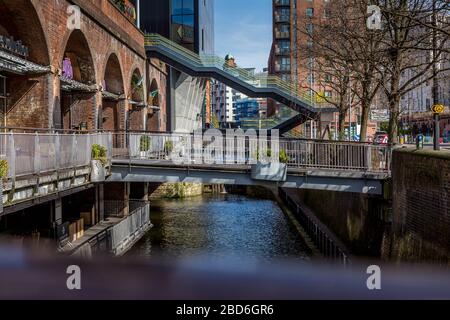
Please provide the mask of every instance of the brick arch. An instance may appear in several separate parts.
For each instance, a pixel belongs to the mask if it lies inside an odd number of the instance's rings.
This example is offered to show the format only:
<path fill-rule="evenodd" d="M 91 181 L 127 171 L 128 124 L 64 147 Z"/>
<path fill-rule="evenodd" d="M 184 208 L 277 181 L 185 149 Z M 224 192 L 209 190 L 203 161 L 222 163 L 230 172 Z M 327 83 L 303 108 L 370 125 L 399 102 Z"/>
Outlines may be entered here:
<path fill-rule="evenodd" d="M 149 106 L 161 108 L 161 102 L 160 100 L 161 96 L 160 92 L 161 90 L 159 81 L 153 77 L 148 87 L 148 98 L 147 102 Z M 159 131 L 160 123 L 160 118 L 161 114 L 159 110 L 153 108 L 148 110 L 146 117 L 146 131 Z M 157 94 L 153 96 L 151 94 L 157 91 Z"/>
<path fill-rule="evenodd" d="M 156 78 L 153 78 L 150 83 L 148 87 L 148 95 L 147 93 L 148 99 L 148 103 L 150 106 L 154 106 L 159 107 L 160 105 L 160 93 L 161 87 L 160 89 L 159 84 Z M 155 92 L 157 92 L 158 93 L 153 95 L 151 94 Z"/>
<path fill-rule="evenodd" d="M 103 90 L 117 94 L 125 94 L 126 86 L 124 79 L 123 69 L 119 53 L 114 51 L 110 51 L 106 56 L 105 63 L 102 69 L 102 76 L 101 80 L 106 82 L 106 89 L 104 86 Z M 108 88 L 108 81 L 106 81 L 109 77 L 110 76 L 106 73 L 111 71 L 110 68 L 117 69 L 120 71 L 112 76 L 120 77 L 119 81 L 121 82 L 121 92 L 115 88 Z"/>
<path fill-rule="evenodd" d="M 81 28 L 81 30 L 75 29 L 77 30 L 70 30 L 65 34 L 58 59 L 58 64 L 62 69 L 63 61 L 65 56 L 68 51 L 72 51 L 78 56 L 84 60 L 88 61 L 92 69 L 93 75 L 88 76 L 90 81 L 82 81 L 86 79 L 74 79 L 81 82 L 91 82 L 91 84 L 95 84 L 97 81 L 96 75 L 99 73 L 94 62 L 94 52 L 88 38 L 85 34 Z"/>
<path fill-rule="evenodd" d="M 146 94 L 145 95 L 146 89 L 146 81 L 145 72 L 144 74 L 139 66 L 140 65 L 135 64 L 131 69 L 131 73 L 130 74 L 128 83 L 129 87 L 128 94 L 128 98 L 136 101 L 140 101 L 144 102 Z M 136 92 L 138 91 L 133 90 L 133 81 L 137 81 L 137 78 L 143 78 L 141 86 L 142 86 L 142 88 L 141 92 Z"/>
<path fill-rule="evenodd" d="M 2 25 L 2 29 L 7 31 L 9 36 L 13 36 L 17 40 L 21 40 L 29 49 L 29 60 L 46 66 L 50 65 L 51 57 L 51 53 L 47 36 L 43 23 L 45 20 L 42 14 L 38 8 L 39 6 L 35 4 L 36 0 L 0 0 L 0 20 Z"/>

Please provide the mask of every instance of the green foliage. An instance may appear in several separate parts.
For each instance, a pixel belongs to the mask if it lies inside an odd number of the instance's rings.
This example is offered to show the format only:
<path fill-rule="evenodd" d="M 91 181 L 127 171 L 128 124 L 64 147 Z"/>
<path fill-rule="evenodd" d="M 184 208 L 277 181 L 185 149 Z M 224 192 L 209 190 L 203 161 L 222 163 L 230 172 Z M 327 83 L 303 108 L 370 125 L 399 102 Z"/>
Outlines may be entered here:
<path fill-rule="evenodd" d="M 289 159 L 285 150 L 283 149 L 282 148 L 279 152 L 279 162 L 284 164 L 288 163 Z M 271 149 L 267 149 L 267 157 L 270 158 L 272 157 L 272 151 Z M 259 162 L 260 158 L 259 151 L 256 157 Z"/>
<path fill-rule="evenodd" d="M 220 128 L 220 124 L 217 116 L 215 112 L 212 112 L 211 119 L 211 124 L 212 128 L 216 128 L 216 129 Z"/>
<path fill-rule="evenodd" d="M 285 150 L 283 149 L 281 149 L 279 155 L 279 159 L 280 163 L 284 163 L 284 164 L 288 163 L 289 159 Z"/>
<path fill-rule="evenodd" d="M 380 124 L 380 131 L 389 132 L 389 124 L 388 122 L 384 122 Z"/>
<path fill-rule="evenodd" d="M 169 154 L 173 152 L 174 146 L 173 141 L 167 140 L 164 145 L 164 149 L 168 155 Z"/>
<path fill-rule="evenodd" d="M 6 178 L 9 170 L 9 165 L 7 160 L 6 159 L 2 159 L 1 161 L 0 159 L 0 178 Z"/>
<path fill-rule="evenodd" d="M 101 145 L 95 144 L 92 146 L 92 159 L 95 160 L 101 161 L 102 164 L 105 165 L 107 164 L 107 149 Z"/>
<path fill-rule="evenodd" d="M 142 136 L 140 139 L 140 151 L 145 152 L 149 151 L 151 146 L 151 137 L 149 136 Z"/>
<path fill-rule="evenodd" d="M 118 8 L 123 12 L 125 11 L 125 0 L 113 0 L 113 1 Z"/>
<path fill-rule="evenodd" d="M 172 198 L 178 198 L 180 199 L 185 198 L 185 192 L 186 184 L 184 183 L 176 183 L 174 186 L 174 188 Z"/>

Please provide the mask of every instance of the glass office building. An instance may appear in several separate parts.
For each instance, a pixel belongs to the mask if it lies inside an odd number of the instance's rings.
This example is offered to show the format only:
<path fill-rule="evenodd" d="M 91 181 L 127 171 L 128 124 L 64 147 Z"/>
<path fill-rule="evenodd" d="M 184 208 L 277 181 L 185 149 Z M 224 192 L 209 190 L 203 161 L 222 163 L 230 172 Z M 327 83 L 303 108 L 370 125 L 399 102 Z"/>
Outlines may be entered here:
<path fill-rule="evenodd" d="M 203 54 L 214 54 L 214 0 L 153 0 L 140 2 L 140 27 L 144 32 L 160 34 L 196 53 Z M 194 78 L 175 69 L 170 67 L 167 95 L 168 99 L 168 119 L 168 131 L 189 132 L 202 127 L 202 109 L 205 102 L 206 88 L 206 79 Z"/>

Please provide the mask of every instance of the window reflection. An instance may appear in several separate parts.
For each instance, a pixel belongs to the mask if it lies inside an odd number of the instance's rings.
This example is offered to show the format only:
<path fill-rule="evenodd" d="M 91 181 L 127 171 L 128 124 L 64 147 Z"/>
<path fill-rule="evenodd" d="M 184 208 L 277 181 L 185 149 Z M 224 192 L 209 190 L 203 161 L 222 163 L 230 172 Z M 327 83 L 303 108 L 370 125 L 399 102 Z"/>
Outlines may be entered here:
<path fill-rule="evenodd" d="M 172 40 L 176 42 L 181 44 L 189 49 L 194 50 L 195 32 L 194 0 L 172 0 L 172 15 L 171 19 L 172 27 L 171 25 L 172 33 Z"/>

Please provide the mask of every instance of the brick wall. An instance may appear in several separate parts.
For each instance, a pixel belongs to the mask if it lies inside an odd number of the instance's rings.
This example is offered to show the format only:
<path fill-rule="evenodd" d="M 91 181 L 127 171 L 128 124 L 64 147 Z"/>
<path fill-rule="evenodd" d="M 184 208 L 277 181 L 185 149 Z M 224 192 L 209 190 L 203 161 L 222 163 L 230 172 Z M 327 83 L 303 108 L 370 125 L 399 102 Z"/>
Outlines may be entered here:
<path fill-rule="evenodd" d="M 450 251 L 450 152 L 446 151 L 436 152 L 429 150 L 398 149 L 394 152 L 392 168 L 393 178 L 393 219 L 392 236 L 390 240 L 390 250 L 384 254 L 396 260 L 409 261 L 428 261 L 449 263 Z"/>
<path fill-rule="evenodd" d="M 146 113 L 144 108 L 137 108 L 136 109 L 129 113 L 129 128 L 130 130 L 141 131 L 145 130 L 144 125 L 144 117 Z"/>
<path fill-rule="evenodd" d="M 0 0 L 1 11 L 0 18 L 0 30 L 22 41 L 30 50 L 30 60 L 51 67 L 52 73 L 41 77 L 29 77 L 23 81 L 23 85 L 11 87 L 10 93 L 15 95 L 22 94 L 14 100 L 21 102 L 9 105 L 14 106 L 9 115 L 8 125 L 34 127 L 55 127 L 55 118 L 62 114 L 61 101 L 65 99 L 61 94 L 59 78 L 62 67 L 62 61 L 67 47 L 79 47 L 79 42 L 85 44 L 92 65 L 94 84 L 100 88 L 104 80 L 108 58 L 114 53 L 119 63 L 113 71 L 115 78 L 122 78 L 125 97 L 130 97 L 130 88 L 132 73 L 136 70 L 146 78 L 158 78 L 161 88 L 165 88 L 165 67 L 158 69 L 152 66 L 147 67 L 144 45 L 144 35 L 115 7 L 107 0 L 69 0 L 55 1 L 25 0 Z M 76 113 L 83 119 L 87 119 L 89 129 L 95 129 L 102 103 L 101 93 L 97 92 L 94 99 L 88 99 L 88 103 L 76 104 Z M 67 7 L 72 4 L 80 5 L 82 12 L 80 30 L 72 31 L 67 28 Z M 129 108 L 128 101 L 119 105 L 124 110 L 120 110 L 121 119 L 125 119 L 125 114 Z M 28 85 L 30 81 L 35 79 L 39 82 L 30 91 L 21 90 Z M 77 42 L 72 45 L 74 31 L 82 35 L 75 37 Z M 119 127 L 125 128 L 121 121 Z M 144 89 L 146 96 L 148 88 Z"/>
<path fill-rule="evenodd" d="M 48 96 L 47 94 L 48 84 L 46 76 L 31 77 L 23 76 L 8 77 L 7 87 L 7 91 L 10 95 L 8 102 L 7 126 L 14 127 L 45 127 L 49 120 L 49 116 L 48 112 L 42 112 L 48 103 Z"/>

